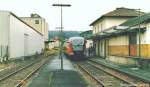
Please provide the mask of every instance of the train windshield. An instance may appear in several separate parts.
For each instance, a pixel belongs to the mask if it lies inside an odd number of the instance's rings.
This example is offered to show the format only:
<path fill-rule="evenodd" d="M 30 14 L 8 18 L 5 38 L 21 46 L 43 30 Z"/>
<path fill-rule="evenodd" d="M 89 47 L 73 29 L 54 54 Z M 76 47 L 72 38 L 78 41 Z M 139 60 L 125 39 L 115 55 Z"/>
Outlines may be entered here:
<path fill-rule="evenodd" d="M 84 39 L 82 38 L 78 39 L 73 39 L 72 41 L 72 45 L 84 45 Z"/>

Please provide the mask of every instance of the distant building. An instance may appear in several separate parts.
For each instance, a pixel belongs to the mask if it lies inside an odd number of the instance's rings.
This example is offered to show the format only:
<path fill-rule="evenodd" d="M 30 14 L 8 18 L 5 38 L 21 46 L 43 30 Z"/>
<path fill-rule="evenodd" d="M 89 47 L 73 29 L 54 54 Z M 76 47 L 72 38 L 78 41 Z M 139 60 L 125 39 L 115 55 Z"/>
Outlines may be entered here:
<path fill-rule="evenodd" d="M 30 56 L 34 55 L 38 53 L 42 53 L 44 48 L 44 41 L 43 34 L 42 34 L 33 27 L 28 24 L 25 22 L 21 20 L 21 19 L 11 12 L 7 11 L 0 11 L 0 43 L 0 60 L 2 61 L 6 59 L 6 58 L 10 59 L 15 58 L 24 58 L 26 56 Z"/>
<path fill-rule="evenodd" d="M 60 42 L 59 40 L 51 40 L 49 44 L 49 49 L 56 48 L 60 47 L 59 46 Z"/>
<path fill-rule="evenodd" d="M 106 59 L 111 61 L 120 63 L 125 64 L 133 63 L 133 60 L 130 60 L 129 62 L 128 58 L 124 58 L 130 56 L 137 56 L 137 54 L 138 50 L 134 50 L 139 46 L 135 46 L 137 47 L 135 49 L 134 46 L 129 50 L 129 44 L 136 43 L 138 42 L 133 40 L 139 35 L 137 35 L 134 33 L 130 33 L 130 34 L 131 36 L 128 35 L 129 33 L 125 32 L 123 34 L 122 30 L 131 27 L 131 26 L 120 25 L 123 23 L 127 21 L 128 20 L 133 20 L 131 19 L 145 14 L 144 12 L 140 12 L 134 9 L 122 8 L 116 8 L 116 9 L 110 12 L 103 15 L 99 18 L 90 24 L 91 27 L 92 25 L 93 31 L 93 39 L 96 50 L 96 55 L 101 57 L 102 58 L 106 58 Z M 137 21 L 137 20 L 133 21 L 131 23 L 131 24 Z M 129 39 L 130 37 L 130 41 Z M 132 52 L 131 50 L 132 48 Z"/>
<path fill-rule="evenodd" d="M 47 40 L 48 42 L 48 24 L 45 19 L 40 16 L 37 14 L 31 14 L 31 17 L 20 17 L 21 19 L 34 28 L 39 32 L 42 34 L 43 34 L 44 39 L 45 43 L 45 48 L 47 44 L 48 46 Z"/>

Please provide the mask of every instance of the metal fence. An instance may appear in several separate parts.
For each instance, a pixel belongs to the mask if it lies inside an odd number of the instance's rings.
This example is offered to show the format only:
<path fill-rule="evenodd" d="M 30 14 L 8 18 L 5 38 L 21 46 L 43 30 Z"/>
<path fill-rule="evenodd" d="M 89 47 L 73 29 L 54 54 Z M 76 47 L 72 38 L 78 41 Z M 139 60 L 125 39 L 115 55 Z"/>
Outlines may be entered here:
<path fill-rule="evenodd" d="M 9 57 L 8 53 L 9 55 L 8 50 L 8 46 L 0 45 L 0 62 L 4 62 L 8 60 L 8 55 Z"/>

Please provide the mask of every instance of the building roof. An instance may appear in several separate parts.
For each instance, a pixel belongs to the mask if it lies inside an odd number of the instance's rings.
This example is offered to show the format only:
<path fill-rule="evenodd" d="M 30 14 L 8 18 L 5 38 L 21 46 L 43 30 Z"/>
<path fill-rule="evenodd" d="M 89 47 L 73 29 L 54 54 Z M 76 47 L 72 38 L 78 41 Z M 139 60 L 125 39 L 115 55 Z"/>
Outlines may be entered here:
<path fill-rule="evenodd" d="M 134 18 L 130 19 L 127 21 L 121 24 L 123 26 L 131 26 L 129 27 L 134 26 L 145 22 L 149 22 L 150 20 L 150 13 L 147 13 L 147 14 Z"/>
<path fill-rule="evenodd" d="M 137 9 L 132 9 L 121 7 L 122 8 L 117 8 L 114 10 L 110 12 L 103 15 L 90 24 L 90 26 L 91 26 L 100 20 L 105 17 L 135 17 L 139 16 L 139 11 L 135 10 Z M 145 14 L 143 13 L 145 12 L 140 12 L 141 15 Z"/>
<path fill-rule="evenodd" d="M 45 20 L 45 18 L 44 18 L 39 15 L 35 13 L 32 13 L 32 15 L 31 13 L 29 17 L 20 17 L 18 18 L 25 19 L 40 19 Z"/>
<path fill-rule="evenodd" d="M 8 12 L 20 21 L 29 27 L 42 36 L 44 35 L 38 31 L 34 28 L 25 22 L 13 13 L 12 12 Z"/>
<path fill-rule="evenodd" d="M 34 28 L 22 20 L 17 16 L 13 13 L 9 11 L 0 10 L 0 12 L 5 12 L 11 14 L 13 16 L 26 25 L 31 28 L 35 31 L 42 36 L 44 35 L 42 34 Z"/>

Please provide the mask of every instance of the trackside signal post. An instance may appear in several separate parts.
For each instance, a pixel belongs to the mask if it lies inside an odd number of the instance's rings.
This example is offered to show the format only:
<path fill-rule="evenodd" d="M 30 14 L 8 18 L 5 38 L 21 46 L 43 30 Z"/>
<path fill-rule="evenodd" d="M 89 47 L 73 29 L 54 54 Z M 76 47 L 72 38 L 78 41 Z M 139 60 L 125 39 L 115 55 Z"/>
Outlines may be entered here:
<path fill-rule="evenodd" d="M 70 7 L 72 5 L 68 4 L 54 4 L 51 6 L 55 6 L 60 7 L 61 11 L 61 22 L 60 33 L 59 37 L 61 44 L 60 42 L 59 48 L 60 46 L 59 56 L 61 60 L 61 70 L 63 70 L 63 14 L 62 16 L 63 11 L 62 7 Z"/>

